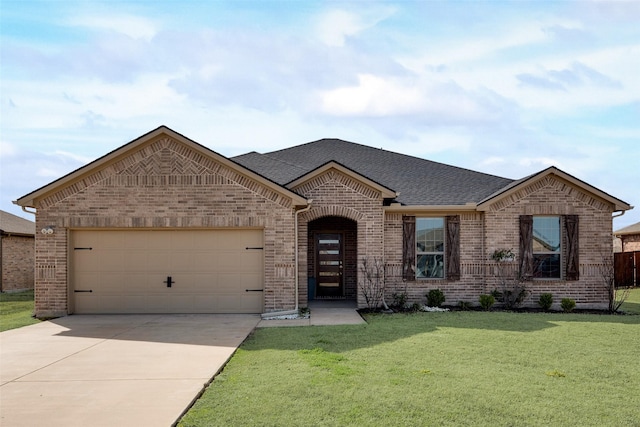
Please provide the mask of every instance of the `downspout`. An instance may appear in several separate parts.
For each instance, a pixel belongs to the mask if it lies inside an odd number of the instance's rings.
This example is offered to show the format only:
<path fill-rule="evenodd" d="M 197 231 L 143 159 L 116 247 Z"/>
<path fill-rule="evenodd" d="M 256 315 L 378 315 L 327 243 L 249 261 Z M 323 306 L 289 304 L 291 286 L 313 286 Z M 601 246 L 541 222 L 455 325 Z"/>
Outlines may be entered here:
<path fill-rule="evenodd" d="M 307 212 L 311 209 L 313 200 L 309 198 L 308 204 L 305 208 L 295 211 L 294 220 L 294 235 L 295 263 L 294 272 L 295 270 L 295 309 L 276 312 L 263 313 L 261 316 L 263 319 L 282 316 L 298 314 L 299 310 L 299 268 L 298 263 L 299 257 L 298 244 L 299 240 L 298 231 L 298 218 L 301 213 Z"/>
<path fill-rule="evenodd" d="M 298 227 L 298 222 L 299 214 L 309 211 L 312 207 L 313 198 L 308 200 L 308 205 L 304 208 L 295 212 L 295 285 L 295 310 L 297 314 L 299 307 L 299 262 L 298 264 L 299 254 L 298 246 L 299 242 Z"/>

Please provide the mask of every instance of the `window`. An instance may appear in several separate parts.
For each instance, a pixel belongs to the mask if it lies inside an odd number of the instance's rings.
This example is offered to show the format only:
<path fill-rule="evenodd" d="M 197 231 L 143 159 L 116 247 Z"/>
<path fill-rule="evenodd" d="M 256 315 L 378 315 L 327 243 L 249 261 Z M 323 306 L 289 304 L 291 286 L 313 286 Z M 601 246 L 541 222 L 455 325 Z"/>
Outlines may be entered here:
<path fill-rule="evenodd" d="M 444 218 L 416 218 L 415 237 L 416 247 L 416 269 L 415 273 L 417 278 L 444 278 L 444 261 L 445 257 L 444 228 Z"/>
<path fill-rule="evenodd" d="M 402 274 L 403 280 L 414 281 L 418 278 L 445 278 L 450 281 L 460 280 L 461 274 L 460 251 L 460 215 L 450 215 L 443 218 L 416 218 L 415 216 L 405 215 L 402 220 L 403 245 L 402 250 Z"/>
<path fill-rule="evenodd" d="M 561 234 L 560 217 L 556 216 L 533 216 L 533 223 L 532 249 L 533 255 L 533 278 L 561 278 Z"/>

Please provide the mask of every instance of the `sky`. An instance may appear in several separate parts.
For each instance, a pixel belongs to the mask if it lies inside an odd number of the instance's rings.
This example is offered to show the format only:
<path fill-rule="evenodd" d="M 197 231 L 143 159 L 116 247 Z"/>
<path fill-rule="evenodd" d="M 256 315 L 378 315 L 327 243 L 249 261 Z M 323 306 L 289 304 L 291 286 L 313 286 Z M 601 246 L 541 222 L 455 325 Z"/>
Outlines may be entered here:
<path fill-rule="evenodd" d="M 12 202 L 163 124 L 227 157 L 252 151 L 267 152 L 325 138 L 337 138 L 513 179 L 528 176 L 552 165 L 634 206 L 640 205 L 640 1 L 264 1 L 70 1 L 0 0 L 0 209 L 32 219 Z M 640 221 L 640 207 L 612 220 L 614 231 Z"/>

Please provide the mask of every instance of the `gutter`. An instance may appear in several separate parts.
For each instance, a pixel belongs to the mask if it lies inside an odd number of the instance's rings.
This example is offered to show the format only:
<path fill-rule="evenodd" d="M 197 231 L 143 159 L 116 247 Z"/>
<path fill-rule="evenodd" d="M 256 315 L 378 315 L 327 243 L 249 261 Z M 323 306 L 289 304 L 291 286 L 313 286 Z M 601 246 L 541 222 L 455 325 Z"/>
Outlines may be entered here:
<path fill-rule="evenodd" d="M 264 319 L 274 317 L 298 314 L 299 312 L 299 262 L 298 264 L 299 257 L 298 242 L 299 244 L 298 223 L 299 214 L 309 211 L 312 207 L 313 199 L 309 199 L 308 204 L 305 208 L 295 211 L 294 221 L 295 233 L 295 244 L 294 242 L 295 250 L 295 309 L 275 312 L 264 313 L 260 316 Z"/>
<path fill-rule="evenodd" d="M 611 219 L 623 216 L 626 212 L 625 210 L 620 210 L 618 211 L 614 211 L 614 214 L 613 213 Z M 619 214 L 615 214 L 617 212 L 619 212 Z"/>

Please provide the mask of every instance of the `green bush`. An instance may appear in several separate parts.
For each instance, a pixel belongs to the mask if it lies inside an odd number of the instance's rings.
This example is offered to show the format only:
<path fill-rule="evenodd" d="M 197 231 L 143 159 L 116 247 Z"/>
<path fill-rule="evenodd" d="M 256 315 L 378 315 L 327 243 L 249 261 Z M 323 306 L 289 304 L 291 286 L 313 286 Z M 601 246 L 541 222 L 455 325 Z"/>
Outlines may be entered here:
<path fill-rule="evenodd" d="M 461 310 L 466 311 L 471 309 L 471 303 L 469 302 L 460 300 L 458 304 L 458 306 Z"/>
<path fill-rule="evenodd" d="M 413 312 L 417 312 L 420 311 L 421 307 L 422 306 L 418 303 L 416 302 L 410 305 L 412 306 L 409 307 L 409 311 Z"/>
<path fill-rule="evenodd" d="M 538 303 L 542 309 L 546 311 L 550 309 L 553 303 L 553 297 L 551 293 L 542 293 L 539 298 Z"/>
<path fill-rule="evenodd" d="M 481 307 L 486 311 L 490 310 L 490 309 L 495 303 L 495 298 L 493 295 L 487 294 L 482 294 L 484 295 L 480 295 L 479 300 Z"/>
<path fill-rule="evenodd" d="M 576 305 L 576 301 L 570 298 L 563 298 L 561 301 L 561 308 L 562 308 L 564 312 L 568 313 L 572 312 Z"/>
<path fill-rule="evenodd" d="M 445 296 L 443 292 L 439 289 L 432 289 L 426 294 L 427 300 L 427 306 L 432 307 L 440 307 L 445 301 Z"/>
<path fill-rule="evenodd" d="M 408 295 L 405 291 L 400 293 L 394 293 L 392 294 L 393 302 L 392 307 L 396 308 L 396 309 L 401 311 L 405 309 L 408 299 Z"/>

